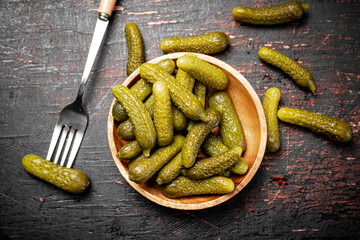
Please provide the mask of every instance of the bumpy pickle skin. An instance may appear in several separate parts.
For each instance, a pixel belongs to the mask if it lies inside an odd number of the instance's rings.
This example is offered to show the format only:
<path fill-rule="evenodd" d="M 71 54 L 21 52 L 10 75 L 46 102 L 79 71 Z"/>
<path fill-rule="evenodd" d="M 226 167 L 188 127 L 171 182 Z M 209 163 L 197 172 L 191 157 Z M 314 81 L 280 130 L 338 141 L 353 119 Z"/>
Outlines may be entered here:
<path fill-rule="evenodd" d="M 234 165 L 241 157 L 242 152 L 242 148 L 237 146 L 225 152 L 213 157 L 197 160 L 195 164 L 190 168 L 182 170 L 182 174 L 187 177 L 191 179 L 201 179 L 216 175 Z"/>
<path fill-rule="evenodd" d="M 186 54 L 186 55 L 179 57 L 176 64 L 182 70 L 188 73 L 188 74 L 204 84 L 217 90 L 223 90 L 227 87 L 228 83 L 228 78 L 226 74 L 222 70 L 211 64 L 199 58 L 194 54 Z"/>
<path fill-rule="evenodd" d="M 230 193 L 235 189 L 235 185 L 231 178 L 220 176 L 216 176 L 204 179 L 198 180 L 192 180 L 184 176 L 180 176 L 168 184 L 162 187 L 162 192 L 166 197 L 173 198 L 178 198 L 187 196 L 209 194 L 225 194 Z"/>
<path fill-rule="evenodd" d="M 129 75 L 138 68 L 139 68 L 141 64 L 145 61 L 145 55 L 143 41 L 141 33 L 138 27 L 135 23 L 130 22 L 126 24 L 125 29 L 125 36 L 127 41 L 128 51 L 128 59 L 126 71 L 127 71 L 127 75 Z"/>
<path fill-rule="evenodd" d="M 188 122 L 188 120 L 186 116 L 174 105 L 172 106 L 172 110 L 174 117 L 174 129 L 177 131 L 183 130 L 187 126 Z M 195 79 L 193 78 L 188 74 L 180 69 L 178 69 L 177 72 L 176 76 L 176 80 L 186 88 L 192 91 L 193 87 L 194 87 Z"/>
<path fill-rule="evenodd" d="M 135 137 L 142 149 L 145 156 L 149 156 L 151 149 L 155 146 L 156 140 L 156 133 L 154 125 L 150 114 L 146 108 L 143 102 L 130 90 L 126 87 L 122 85 L 117 85 L 111 90 L 116 99 L 118 99 L 124 107 L 134 127 L 134 131 Z"/>
<path fill-rule="evenodd" d="M 156 181 L 159 185 L 166 184 L 170 182 L 176 178 L 180 173 L 182 166 L 181 152 L 180 152 L 172 159 L 165 165 L 160 170 L 156 179 Z"/>
<path fill-rule="evenodd" d="M 213 156 L 217 156 L 229 150 L 229 148 L 224 144 L 221 141 L 215 134 L 211 133 L 209 133 L 205 139 L 203 145 L 202 145 L 205 152 L 209 155 L 213 157 Z M 241 157 L 235 163 L 235 164 L 230 167 L 229 170 L 234 173 L 237 174 L 241 175 L 245 174 L 248 170 L 248 165 L 245 159 Z"/>
<path fill-rule="evenodd" d="M 119 152 L 116 155 L 118 159 L 131 160 L 139 156 L 142 152 L 142 150 L 140 146 L 136 140 L 129 142 L 120 148 Z"/>
<path fill-rule="evenodd" d="M 225 145 L 231 148 L 235 146 L 241 146 L 244 152 L 246 148 L 246 140 L 244 131 L 240 120 L 238 116 L 235 108 L 231 98 L 226 92 L 222 91 L 218 91 L 213 94 L 209 97 L 209 106 L 219 111 L 222 115 L 222 119 L 220 125 L 220 134 Z"/>
<path fill-rule="evenodd" d="M 118 100 L 116 100 L 112 108 L 112 115 L 115 120 L 119 122 L 120 122 L 124 121 L 128 119 L 128 117 L 125 110 L 121 104 Z"/>
<path fill-rule="evenodd" d="M 276 152 L 280 147 L 280 136 L 278 122 L 277 113 L 278 109 L 278 105 L 281 98 L 281 93 L 279 89 L 275 87 L 274 87 L 267 90 L 263 101 L 263 107 L 266 119 L 267 125 L 268 134 L 267 143 L 267 147 L 266 147 L 269 152 Z"/>
<path fill-rule="evenodd" d="M 154 116 L 154 121 L 157 137 L 157 144 L 160 146 L 164 146 L 168 145 L 172 142 L 173 138 L 173 122 L 174 116 L 173 118 L 171 103 L 170 94 L 167 87 L 165 83 L 161 81 L 158 81 L 153 84 L 153 94 L 155 101 Z"/>
<path fill-rule="evenodd" d="M 145 182 L 149 179 L 158 171 L 169 161 L 178 153 L 180 152 L 186 138 L 180 135 L 175 135 L 172 143 L 165 147 L 159 148 L 151 155 L 149 157 L 143 158 L 133 163 L 129 164 L 129 179 L 134 182 L 139 184 Z"/>
<path fill-rule="evenodd" d="M 204 107 L 206 104 L 206 98 L 207 86 L 204 84 L 198 81 L 196 81 L 194 85 L 193 93 L 199 100 L 203 105 Z M 192 127 L 193 127 L 194 123 L 194 121 L 191 121 L 187 126 L 187 131 L 189 132 Z"/>
<path fill-rule="evenodd" d="M 130 89 L 134 92 L 141 101 L 144 101 L 152 92 L 152 84 L 147 81 L 143 79 L 141 79 L 135 83 Z M 121 122 L 126 121 L 128 118 L 127 114 L 124 107 L 123 107 L 119 101 L 116 101 L 112 109 L 112 114 L 115 120 Z M 175 68 L 175 62 L 168 58 L 157 63 L 157 65 L 163 68 L 168 72 L 171 74 L 174 72 Z"/>
<path fill-rule="evenodd" d="M 352 139 L 353 131 L 352 127 L 346 122 L 342 120 L 332 117 L 325 115 L 304 110 L 300 109 L 292 108 L 279 108 L 277 115 L 281 121 L 296 125 L 307 128 L 317 133 L 324 135 L 330 139 L 335 141 L 342 142 L 347 142 Z"/>
<path fill-rule="evenodd" d="M 131 121 L 129 119 L 125 121 L 121 123 L 120 123 L 117 129 L 117 133 L 123 140 L 127 141 L 131 141 L 135 139 L 134 128 L 134 127 Z"/>
<path fill-rule="evenodd" d="M 209 108 L 206 111 L 206 112 L 211 120 L 208 123 L 200 122 L 195 123 L 188 133 L 186 137 L 185 143 L 182 152 L 182 163 L 185 168 L 190 168 L 195 162 L 200 148 L 205 138 L 210 132 L 212 130 L 219 124 L 221 120 L 221 116 L 219 112 L 213 109 Z"/>
<path fill-rule="evenodd" d="M 182 84 L 178 83 L 174 77 L 158 66 L 154 64 L 148 63 L 143 63 L 140 68 L 140 76 L 145 79 L 154 84 L 157 81 L 164 81 L 169 89 L 170 95 L 173 102 L 186 116 L 195 121 L 199 120 L 208 121 L 205 115 L 204 107 L 190 90 L 184 88 Z"/>
<path fill-rule="evenodd" d="M 212 32 L 206 34 L 193 36 L 181 37 L 174 37 L 163 40 L 160 45 L 161 49 L 166 53 L 181 52 L 194 52 L 206 54 L 211 54 L 220 52 L 226 49 L 226 48 L 230 42 L 230 37 L 226 34 L 222 32 Z"/>
<path fill-rule="evenodd" d="M 232 12 L 234 18 L 240 22 L 249 24 L 260 25 L 271 25 L 280 24 L 292 21 L 296 21 L 302 18 L 304 11 L 308 9 L 308 4 L 303 4 L 297 1 L 292 1 L 276 6 L 268 8 L 256 8 L 242 7 L 244 6 L 234 8 Z"/>
<path fill-rule="evenodd" d="M 274 66 L 279 68 L 290 76 L 294 80 L 296 84 L 304 88 L 308 88 L 310 91 L 315 92 L 316 88 L 313 78 L 312 74 L 306 69 L 302 66 L 290 58 L 274 50 L 267 47 L 262 47 L 258 53 L 260 58 L 264 61 Z"/>
<path fill-rule="evenodd" d="M 90 183 L 87 175 L 83 172 L 79 170 L 70 168 L 63 167 L 50 161 L 45 160 L 39 156 L 33 155 L 26 155 L 22 160 L 22 165 L 26 171 L 37 177 L 50 183 L 68 192 L 78 194 L 83 193 Z"/>

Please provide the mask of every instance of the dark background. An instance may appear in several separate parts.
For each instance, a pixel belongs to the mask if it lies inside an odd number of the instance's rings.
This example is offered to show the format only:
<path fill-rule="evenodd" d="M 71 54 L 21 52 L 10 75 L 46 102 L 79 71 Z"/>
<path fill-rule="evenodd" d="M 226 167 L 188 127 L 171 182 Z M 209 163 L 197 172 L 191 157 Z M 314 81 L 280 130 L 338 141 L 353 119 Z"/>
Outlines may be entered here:
<path fill-rule="evenodd" d="M 58 112 L 75 98 L 95 25 L 99 1 L 71 0 L 53 1 L 25 0 L 0 0 L 0 65 L 1 69 L 0 92 L 0 149 L 1 155 L 0 178 L 0 238 L 5 239 L 301 239 L 356 239 L 360 233 L 360 180 L 359 146 L 360 34 L 360 5 L 358 0 L 331 0 L 308 1 L 309 9 L 304 17 L 298 22 L 268 27 L 258 27 L 241 24 L 233 19 L 231 12 L 235 6 L 268 7 L 285 1 L 267 1 L 199 0 L 195 1 L 157 0 L 142 1 L 136 0 L 118 1 L 106 37 L 87 86 L 84 99 L 89 115 L 89 125 L 74 165 L 89 175 L 91 182 L 89 190 L 79 196 L 69 194 L 28 174 L 21 166 L 22 157 L 30 153 L 45 157 Z M 183 211 L 166 208 L 153 203 L 132 189 L 120 174 L 111 156 L 107 140 L 107 117 L 112 99 L 111 88 L 126 79 L 127 48 L 123 28 L 130 21 L 136 22 L 143 34 L 147 60 L 163 55 L 158 44 L 167 37 L 200 34 L 213 31 L 223 31 L 231 36 L 231 46 L 225 51 L 214 56 L 228 63 L 247 78 L 262 100 L 268 87 L 278 87 L 283 95 L 279 107 L 294 107 L 322 113 L 345 120 L 353 127 L 354 136 L 351 142 L 340 144 L 301 128 L 281 123 L 281 149 L 275 153 L 266 153 L 260 168 L 251 182 L 236 196 L 221 205 L 201 211 Z M 268 46 L 298 61 L 313 74 L 317 88 L 316 95 L 300 88 L 286 75 L 279 70 L 261 62 L 257 54 L 262 46 Z"/>

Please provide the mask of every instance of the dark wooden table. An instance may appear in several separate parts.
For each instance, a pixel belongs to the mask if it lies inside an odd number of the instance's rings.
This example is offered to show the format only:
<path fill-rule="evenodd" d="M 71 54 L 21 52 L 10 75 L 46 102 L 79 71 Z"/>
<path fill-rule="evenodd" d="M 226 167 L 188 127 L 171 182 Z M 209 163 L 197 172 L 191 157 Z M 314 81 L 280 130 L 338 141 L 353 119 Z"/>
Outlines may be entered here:
<path fill-rule="evenodd" d="M 268 7 L 285 1 L 225 1 L 128 0 L 118 1 L 101 51 L 91 74 L 84 99 L 89 113 L 90 122 L 74 166 L 88 174 L 91 180 L 90 190 L 79 196 L 69 194 L 28 174 L 21 166 L 22 156 L 32 153 L 45 157 L 58 112 L 75 99 L 97 16 L 98 1 L 70 1 L 2 0 L 0 4 L 0 65 L 1 69 L 0 92 L 0 146 L 1 156 L 0 179 L 0 239 L 301 239 L 357 239 L 360 233 L 360 191 L 359 132 L 360 110 L 359 106 L 360 76 L 360 3 L 356 0 L 309 1 L 309 9 L 301 21 L 272 27 L 257 27 L 241 24 L 232 18 L 232 9 L 240 4 L 253 7 Z M 123 28 L 130 21 L 135 22 L 143 33 L 147 61 L 163 54 L 158 44 L 167 37 L 200 34 L 213 31 L 223 31 L 231 36 L 231 46 L 225 51 L 214 56 L 228 63 L 246 77 L 261 99 L 269 87 L 278 87 L 283 95 L 279 106 L 295 107 L 318 112 L 342 119 L 350 123 L 355 132 L 351 142 L 339 144 L 304 129 L 281 123 L 281 149 L 275 153 L 266 153 L 260 168 L 251 182 L 237 196 L 218 206 L 200 211 L 183 211 L 170 209 L 154 204 L 132 189 L 120 174 L 110 154 L 106 131 L 107 117 L 112 99 L 111 88 L 126 79 L 127 48 Z M 313 74 L 317 87 L 316 95 L 300 88 L 284 73 L 260 61 L 257 51 L 264 46 L 269 46 L 297 60 Z"/>

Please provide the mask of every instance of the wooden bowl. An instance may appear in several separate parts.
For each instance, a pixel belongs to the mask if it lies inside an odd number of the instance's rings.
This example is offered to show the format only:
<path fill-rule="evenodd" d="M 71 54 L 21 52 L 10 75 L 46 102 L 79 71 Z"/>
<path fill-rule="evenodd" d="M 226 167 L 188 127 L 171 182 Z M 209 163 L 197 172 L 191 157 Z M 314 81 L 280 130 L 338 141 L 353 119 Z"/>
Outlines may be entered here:
<path fill-rule="evenodd" d="M 107 127 L 108 127 L 108 139 L 112 156 L 121 174 L 132 187 L 145 197 L 158 204 L 175 209 L 190 210 L 197 210 L 212 207 L 222 203 L 239 193 L 249 182 L 253 178 L 261 163 L 265 152 L 267 136 L 267 130 L 265 117 L 262 106 L 258 96 L 248 81 L 237 71 L 226 63 L 208 55 L 195 54 L 200 58 L 216 66 L 224 71 L 227 75 L 229 79 L 229 84 L 225 91 L 229 94 L 233 101 L 244 130 L 247 143 L 247 148 L 243 155 L 249 166 L 248 172 L 243 176 L 232 174 L 231 177 L 235 184 L 235 190 L 229 194 L 223 195 L 206 195 L 186 197 L 175 199 L 168 198 L 163 195 L 161 191 L 161 187 L 153 181 L 149 181 L 143 184 L 137 184 L 129 180 L 128 175 L 128 161 L 119 160 L 115 155 L 126 142 L 119 138 L 117 134 L 117 129 L 118 123 L 113 119 L 111 110 L 116 99 L 114 98 L 109 111 Z M 140 79 L 139 72 L 138 68 L 121 84 L 130 87 Z M 174 53 L 158 57 L 148 62 L 152 63 L 156 63 L 167 58 L 169 58 L 175 61 L 181 56 L 187 53 Z"/>

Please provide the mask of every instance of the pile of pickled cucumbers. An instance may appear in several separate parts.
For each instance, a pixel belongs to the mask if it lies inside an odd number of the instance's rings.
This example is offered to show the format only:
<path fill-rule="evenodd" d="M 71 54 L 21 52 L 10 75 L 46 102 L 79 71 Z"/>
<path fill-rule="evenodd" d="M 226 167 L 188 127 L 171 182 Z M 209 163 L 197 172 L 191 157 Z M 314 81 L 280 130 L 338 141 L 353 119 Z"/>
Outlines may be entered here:
<path fill-rule="evenodd" d="M 120 138 L 127 141 L 119 150 L 117 157 L 122 160 L 129 160 L 128 166 L 129 180 L 142 185 L 150 179 L 154 179 L 158 185 L 162 185 L 162 191 L 165 196 L 172 198 L 203 194 L 224 194 L 232 192 L 235 186 L 230 174 L 243 175 L 248 171 L 248 163 L 241 157 L 246 148 L 246 141 L 243 129 L 230 96 L 224 91 L 228 84 L 228 77 L 221 69 L 199 58 L 194 53 L 188 53 L 177 59 L 176 63 L 170 59 L 166 59 L 156 64 L 140 63 L 140 75 L 141 79 L 129 88 L 120 84 L 112 88 L 112 92 L 117 100 L 113 107 L 112 112 L 114 118 L 118 123 L 117 132 Z M 219 127 L 219 136 L 215 135 L 212 131 Z M 198 157 L 200 152 L 204 153 L 205 158 Z M 206 46 L 208 52 L 209 46 Z"/>

